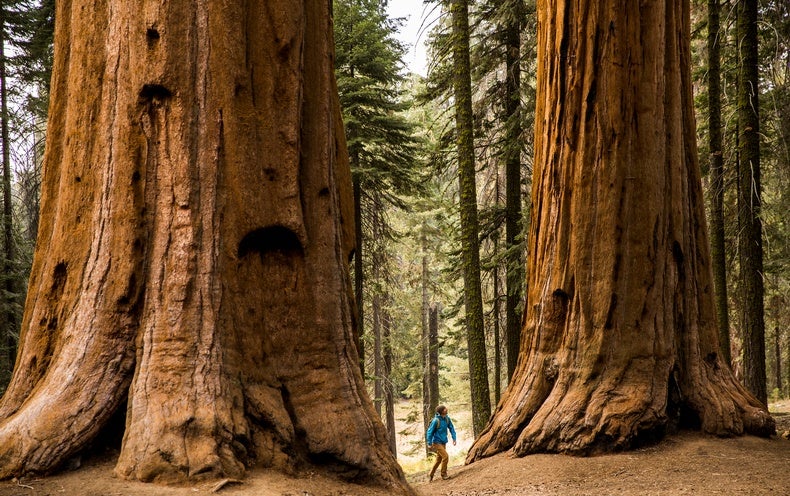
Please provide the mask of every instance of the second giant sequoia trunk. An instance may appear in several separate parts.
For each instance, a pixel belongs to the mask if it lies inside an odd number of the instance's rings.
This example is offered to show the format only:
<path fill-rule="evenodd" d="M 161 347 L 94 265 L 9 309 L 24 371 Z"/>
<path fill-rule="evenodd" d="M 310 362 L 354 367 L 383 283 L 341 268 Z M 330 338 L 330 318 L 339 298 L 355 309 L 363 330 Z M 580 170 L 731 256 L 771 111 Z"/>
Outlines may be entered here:
<path fill-rule="evenodd" d="M 0 405 L 0 477 L 48 471 L 82 449 L 101 432 L 111 415 L 126 403 L 126 428 L 116 472 L 126 478 L 164 481 L 240 475 L 251 465 L 291 470 L 303 464 L 327 465 L 351 477 L 389 483 L 396 492 L 408 492 L 361 379 L 353 333 L 351 283 L 347 267 L 354 240 L 352 190 L 333 74 L 330 8 L 328 0 L 217 2 L 173 1 L 66 0 L 58 3 L 55 60 L 43 188 L 41 224 L 14 377 Z"/>
<path fill-rule="evenodd" d="M 530 243 L 527 315 L 517 370 L 490 423 L 468 453 L 468 462 L 509 449 L 519 455 L 539 451 L 589 453 L 627 448 L 660 436 L 679 422 L 720 436 L 751 432 L 767 436 L 775 430 L 772 418 L 738 382 L 719 353 L 701 183 L 696 150 L 692 95 L 689 74 L 689 6 L 687 2 L 549 1 L 539 1 L 539 52 L 536 151 Z"/>

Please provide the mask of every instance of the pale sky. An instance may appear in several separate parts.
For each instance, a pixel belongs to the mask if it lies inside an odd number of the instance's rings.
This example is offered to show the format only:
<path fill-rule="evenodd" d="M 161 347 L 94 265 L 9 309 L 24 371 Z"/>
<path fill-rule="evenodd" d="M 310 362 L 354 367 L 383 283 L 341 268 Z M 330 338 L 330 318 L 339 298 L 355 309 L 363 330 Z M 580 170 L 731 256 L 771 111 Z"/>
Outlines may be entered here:
<path fill-rule="evenodd" d="M 438 10 L 434 10 L 434 5 L 424 5 L 422 0 L 390 0 L 387 9 L 389 17 L 394 18 L 402 17 L 406 19 L 397 38 L 410 48 L 404 57 L 404 61 L 411 71 L 426 76 L 427 58 L 425 44 L 430 27 L 436 19 Z"/>

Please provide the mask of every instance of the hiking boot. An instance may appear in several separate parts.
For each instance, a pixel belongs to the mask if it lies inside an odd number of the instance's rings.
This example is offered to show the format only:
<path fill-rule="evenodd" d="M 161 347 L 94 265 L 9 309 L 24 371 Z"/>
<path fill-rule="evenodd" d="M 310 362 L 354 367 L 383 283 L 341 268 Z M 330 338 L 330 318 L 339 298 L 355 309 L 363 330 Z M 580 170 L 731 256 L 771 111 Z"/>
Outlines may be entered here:
<path fill-rule="evenodd" d="M 442 474 L 441 477 L 442 480 L 446 480 L 450 479 L 450 476 L 446 474 Z"/>

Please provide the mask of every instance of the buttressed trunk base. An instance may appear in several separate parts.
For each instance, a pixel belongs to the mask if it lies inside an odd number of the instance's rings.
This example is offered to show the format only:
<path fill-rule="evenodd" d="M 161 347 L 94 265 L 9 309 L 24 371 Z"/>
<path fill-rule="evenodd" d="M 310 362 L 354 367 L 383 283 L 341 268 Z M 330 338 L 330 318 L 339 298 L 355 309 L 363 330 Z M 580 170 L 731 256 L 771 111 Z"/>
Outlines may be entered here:
<path fill-rule="evenodd" d="M 509 449 L 517 455 L 543 451 L 585 454 L 630 448 L 659 438 L 678 424 L 724 437 L 748 432 L 766 436 L 775 431 L 771 415 L 738 382 L 719 355 L 705 217 L 697 157 L 689 65 L 689 33 L 688 2 L 622 2 L 539 2 L 539 53 L 536 152 L 529 254 L 528 306 L 517 370 L 490 423 L 468 453 L 468 462 Z"/>
<path fill-rule="evenodd" d="M 125 478 L 164 482 L 240 476 L 248 466 L 263 466 L 292 471 L 305 464 L 329 467 L 347 477 L 390 485 L 397 494 L 411 492 L 387 446 L 386 434 L 366 395 L 353 338 L 351 290 L 347 265 L 354 237 L 351 183 L 333 73 L 330 3 L 324 0 L 239 2 L 75 0 L 58 2 L 55 61 L 42 198 L 42 218 L 15 374 L 0 407 L 0 477 L 51 471 L 91 442 L 118 408 L 126 401 L 126 427 L 116 473 Z"/>

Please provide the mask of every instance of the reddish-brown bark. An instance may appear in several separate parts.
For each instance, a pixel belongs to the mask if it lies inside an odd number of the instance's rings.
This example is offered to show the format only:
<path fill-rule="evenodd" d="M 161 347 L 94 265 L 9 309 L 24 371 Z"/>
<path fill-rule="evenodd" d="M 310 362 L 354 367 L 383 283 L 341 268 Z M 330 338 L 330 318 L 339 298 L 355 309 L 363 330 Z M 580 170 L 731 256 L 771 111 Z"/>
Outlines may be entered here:
<path fill-rule="evenodd" d="M 51 470 L 88 445 L 122 403 L 127 402 L 125 435 L 116 471 L 121 477 L 165 481 L 237 475 L 253 464 L 293 471 L 304 464 L 328 466 L 351 478 L 376 480 L 400 492 L 410 492 L 387 446 L 386 434 L 366 394 L 354 342 L 350 280 L 347 265 L 354 241 L 352 190 L 333 72 L 330 2 L 322 0 L 238 2 L 64 0 L 58 3 L 55 63 L 42 200 L 42 218 L 15 374 L 0 407 L 0 477 Z"/>
<path fill-rule="evenodd" d="M 775 428 L 769 413 L 735 379 L 726 362 L 719 357 L 711 272 L 697 154 L 689 66 L 689 7 L 687 2 L 560 1 L 539 3 L 539 56 L 535 170 L 528 267 L 528 303 L 518 368 L 490 423 L 468 453 L 468 462 L 508 449 L 519 455 L 539 451 L 588 453 L 628 448 L 659 437 L 679 424 L 695 426 L 715 435 L 770 434 Z"/>

